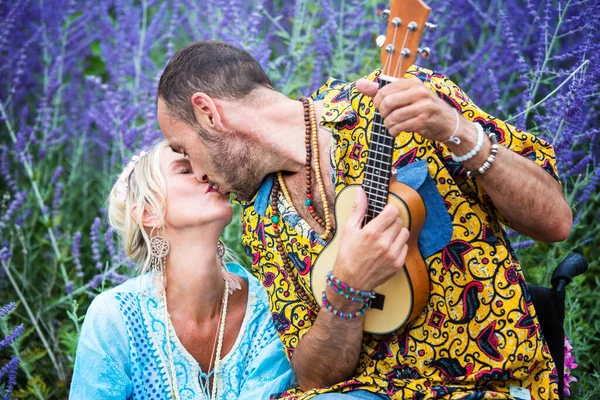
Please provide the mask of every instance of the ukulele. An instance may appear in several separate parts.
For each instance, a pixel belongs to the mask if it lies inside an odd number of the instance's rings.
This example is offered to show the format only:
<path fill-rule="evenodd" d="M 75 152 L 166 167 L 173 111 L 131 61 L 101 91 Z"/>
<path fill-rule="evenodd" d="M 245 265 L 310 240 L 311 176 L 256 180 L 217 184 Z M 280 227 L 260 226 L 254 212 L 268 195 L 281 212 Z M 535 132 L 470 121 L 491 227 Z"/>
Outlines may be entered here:
<path fill-rule="evenodd" d="M 429 297 L 429 274 L 418 246 L 418 238 L 425 221 L 426 211 L 423 201 L 415 190 L 393 178 L 392 167 L 394 139 L 388 132 L 379 113 L 375 110 L 367 159 L 362 184 L 349 185 L 340 191 L 336 197 L 334 208 L 337 229 L 332 241 L 322 250 L 311 270 L 311 289 L 322 306 L 321 294 L 326 288 L 326 276 L 333 266 L 340 247 L 340 234 L 351 213 L 358 189 L 362 187 L 367 194 L 368 205 L 363 224 L 368 223 L 380 213 L 388 202 L 397 205 L 403 225 L 410 231 L 405 267 L 385 283 L 375 288 L 376 295 L 365 314 L 364 331 L 376 334 L 386 334 L 397 330 L 414 319 L 423 312 Z M 380 89 L 386 85 L 404 76 L 406 71 L 415 61 L 417 52 L 428 53 L 428 49 L 422 51 L 418 46 L 430 9 L 420 0 L 392 0 L 389 11 L 385 9 L 384 14 L 388 21 L 386 37 L 379 37 L 377 41 L 382 48 L 381 54 L 383 67 L 379 80 Z"/>

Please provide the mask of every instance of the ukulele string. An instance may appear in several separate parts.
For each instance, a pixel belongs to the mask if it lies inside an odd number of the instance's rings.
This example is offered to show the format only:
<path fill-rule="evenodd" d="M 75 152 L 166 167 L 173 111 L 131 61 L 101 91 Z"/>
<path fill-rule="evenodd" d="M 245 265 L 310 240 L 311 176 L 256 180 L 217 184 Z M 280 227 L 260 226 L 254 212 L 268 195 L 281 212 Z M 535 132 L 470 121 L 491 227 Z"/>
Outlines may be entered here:
<path fill-rule="evenodd" d="M 389 75 L 391 68 L 392 56 L 393 52 L 392 52 L 388 54 L 384 68 L 384 71 L 387 71 L 387 75 Z M 392 46 L 396 43 L 396 38 L 398 30 L 398 28 L 392 24 L 394 22 L 390 22 L 394 28 L 394 34 L 391 42 Z"/>
<path fill-rule="evenodd" d="M 402 70 L 402 65 L 404 61 L 405 56 L 402 56 L 402 52 L 405 47 L 410 30 L 407 25 L 407 27 L 403 43 L 400 51 L 400 55 L 399 59 L 396 64 L 396 68 L 394 72 L 394 76 L 396 76 L 400 78 L 398 71 L 399 68 L 401 72 Z"/>

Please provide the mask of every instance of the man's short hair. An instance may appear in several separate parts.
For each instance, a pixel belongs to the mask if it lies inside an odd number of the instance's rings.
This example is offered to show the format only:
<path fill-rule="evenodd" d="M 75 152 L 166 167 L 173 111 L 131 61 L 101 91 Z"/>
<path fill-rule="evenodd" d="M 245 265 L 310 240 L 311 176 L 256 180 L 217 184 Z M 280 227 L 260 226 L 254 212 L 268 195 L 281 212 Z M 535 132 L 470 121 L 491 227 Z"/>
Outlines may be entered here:
<path fill-rule="evenodd" d="M 193 126 L 197 124 L 191 101 L 192 95 L 197 92 L 203 92 L 211 97 L 230 100 L 241 100 L 258 87 L 274 88 L 271 81 L 256 59 L 250 55 L 247 51 L 223 42 L 213 41 L 198 41 L 190 44 L 176 52 L 162 73 L 158 87 L 158 97 L 164 101 L 173 117 L 184 121 Z"/>

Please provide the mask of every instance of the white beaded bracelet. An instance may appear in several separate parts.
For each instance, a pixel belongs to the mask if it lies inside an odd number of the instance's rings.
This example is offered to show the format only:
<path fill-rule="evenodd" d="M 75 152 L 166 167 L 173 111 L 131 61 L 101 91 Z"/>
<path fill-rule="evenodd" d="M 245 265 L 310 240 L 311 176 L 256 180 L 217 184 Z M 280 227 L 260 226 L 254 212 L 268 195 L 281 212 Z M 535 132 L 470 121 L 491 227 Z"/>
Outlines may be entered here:
<path fill-rule="evenodd" d="M 468 178 L 474 178 L 482 175 L 486 173 L 490 169 L 496 158 L 499 150 L 499 144 L 496 136 L 494 132 L 489 132 L 488 136 L 491 142 L 491 150 L 490 155 L 481 167 L 476 170 L 472 171 L 467 171 Z"/>
<path fill-rule="evenodd" d="M 472 158 L 481 150 L 483 145 L 484 135 L 483 129 L 481 125 L 477 123 L 474 124 L 477 130 L 478 135 L 477 142 L 474 148 L 467 153 L 461 156 L 457 156 L 454 154 L 451 155 L 454 162 L 463 162 L 468 160 Z"/>

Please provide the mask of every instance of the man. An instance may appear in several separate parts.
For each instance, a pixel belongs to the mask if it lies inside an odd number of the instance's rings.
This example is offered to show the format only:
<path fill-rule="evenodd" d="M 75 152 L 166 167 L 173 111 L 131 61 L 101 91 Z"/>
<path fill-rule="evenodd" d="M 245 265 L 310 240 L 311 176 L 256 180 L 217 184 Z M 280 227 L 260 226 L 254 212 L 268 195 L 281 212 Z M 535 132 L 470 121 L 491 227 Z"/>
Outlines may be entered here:
<path fill-rule="evenodd" d="M 197 177 L 223 192 L 235 192 L 242 207 L 243 241 L 253 259 L 252 269 L 269 294 L 273 318 L 297 378 L 298 386 L 281 395 L 295 398 L 330 397 L 332 393 L 344 393 L 342 398 L 523 398 L 558 398 L 555 368 L 540 332 L 519 264 L 511 251 L 502 223 L 540 241 L 561 241 L 570 233 L 572 215 L 557 181 L 553 148 L 549 144 L 483 113 L 456 85 L 443 76 L 412 66 L 406 76 L 377 91 L 378 70 L 354 85 L 332 79 L 314 94 L 314 116 L 309 102 L 297 102 L 276 91 L 257 62 L 247 52 L 221 42 L 196 42 L 180 50 L 169 63 L 160 80 L 158 92 L 158 123 L 173 149 L 186 155 L 207 174 Z M 330 307 L 318 309 L 314 301 L 321 293 L 311 293 L 310 269 L 335 227 L 333 208 L 335 196 L 345 185 L 362 181 L 375 105 L 391 135 L 395 136 L 394 163 L 398 178 L 411 181 L 424 200 L 429 215 L 418 243 L 428 268 L 431 283 L 429 301 L 423 313 L 403 329 L 384 335 L 363 334 L 362 304 L 329 287 L 324 293 Z M 331 273 L 347 286 L 367 293 L 403 268 L 408 234 L 397 217 L 397 209 L 390 204 L 368 224 L 361 226 L 367 203 L 364 191 L 357 198 L 349 223 L 338 232 L 342 244 Z M 493 160 L 492 145 L 488 132 L 501 143 Z M 489 164 L 475 180 L 466 173 L 480 170 L 487 160 Z M 357 317 L 342 319 L 340 312 Z M 477 124 L 486 132 L 484 140 Z"/>

